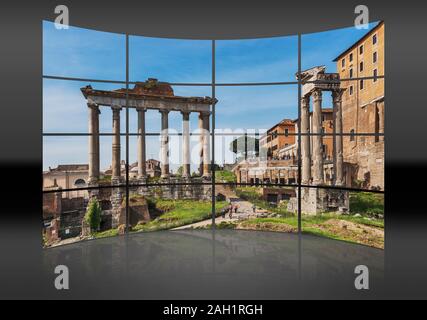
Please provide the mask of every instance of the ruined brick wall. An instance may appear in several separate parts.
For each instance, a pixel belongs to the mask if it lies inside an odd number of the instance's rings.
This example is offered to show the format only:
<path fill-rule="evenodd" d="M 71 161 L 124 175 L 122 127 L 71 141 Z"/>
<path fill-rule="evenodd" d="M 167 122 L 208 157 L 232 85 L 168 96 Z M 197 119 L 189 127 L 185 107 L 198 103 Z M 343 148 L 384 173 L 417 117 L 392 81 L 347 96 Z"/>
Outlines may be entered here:
<path fill-rule="evenodd" d="M 356 171 L 352 178 L 362 183 L 361 187 L 368 188 L 384 188 L 384 137 L 380 136 L 356 136 L 352 138 L 348 136 L 344 138 L 344 161 L 355 165 Z M 379 113 L 384 112 L 384 102 L 374 102 L 359 109 L 359 120 L 360 126 L 364 132 L 369 133 L 378 132 L 381 125 L 378 121 L 380 116 Z"/>

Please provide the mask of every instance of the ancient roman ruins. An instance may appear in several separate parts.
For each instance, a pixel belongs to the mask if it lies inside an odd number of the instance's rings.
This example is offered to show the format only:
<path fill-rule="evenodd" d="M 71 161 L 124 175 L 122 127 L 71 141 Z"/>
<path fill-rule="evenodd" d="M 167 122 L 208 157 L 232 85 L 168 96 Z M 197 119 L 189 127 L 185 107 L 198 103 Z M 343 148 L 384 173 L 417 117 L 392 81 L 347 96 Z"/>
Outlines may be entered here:
<path fill-rule="evenodd" d="M 302 93 L 301 102 L 301 117 L 300 121 L 301 135 L 301 183 L 303 187 L 301 191 L 301 211 L 308 214 L 315 214 L 326 211 L 347 211 L 349 206 L 348 199 L 348 192 L 340 190 L 318 188 L 326 185 L 325 181 L 324 170 L 322 119 L 322 98 L 323 92 L 331 92 L 333 100 L 333 117 L 334 139 L 333 185 L 339 187 L 344 186 L 343 165 L 343 145 L 342 130 L 343 126 L 342 113 L 342 95 L 344 90 L 340 86 L 340 79 L 338 73 L 325 73 L 325 67 L 317 67 L 301 72 Z M 289 204 L 289 209 L 293 211 L 297 211 L 297 198 L 292 198 Z M 312 100 L 313 111 L 312 122 L 310 125 L 310 100 Z M 310 149 L 310 135 L 313 135 L 313 145 Z"/>
<path fill-rule="evenodd" d="M 124 223 L 124 212 L 121 206 L 124 194 L 123 187 L 124 182 L 121 173 L 120 116 L 126 105 L 130 108 L 136 108 L 138 116 L 138 126 L 137 159 L 138 172 L 137 179 L 132 181 L 133 185 L 140 185 L 133 189 L 140 194 L 147 195 L 151 190 L 143 185 L 147 183 L 146 162 L 146 146 L 145 113 L 149 110 L 155 110 L 161 112 L 160 158 L 161 168 L 162 198 L 172 198 L 211 199 L 211 188 L 209 184 L 180 185 L 175 183 L 181 182 L 187 183 L 191 180 L 198 182 L 206 182 L 211 180 L 210 163 L 210 106 L 214 101 L 209 97 L 187 97 L 175 96 L 172 87 L 167 83 L 161 82 L 151 78 L 144 82 L 137 82 L 132 90 L 121 89 L 110 91 L 96 90 L 89 86 L 82 88 L 82 93 L 87 101 L 89 113 L 89 173 L 88 186 L 93 187 L 99 186 L 100 173 L 99 116 L 102 107 L 108 107 L 112 109 L 112 165 L 111 184 L 117 186 L 111 194 L 112 212 L 112 228 Z M 183 141 L 182 157 L 183 161 L 183 170 L 182 177 L 171 177 L 169 167 L 169 147 L 168 116 L 170 112 L 178 112 L 182 113 Z M 190 126 L 189 119 L 192 112 L 199 114 L 201 173 L 201 177 L 191 177 L 190 164 Z M 89 192 L 91 197 L 99 195 L 96 189 Z"/>

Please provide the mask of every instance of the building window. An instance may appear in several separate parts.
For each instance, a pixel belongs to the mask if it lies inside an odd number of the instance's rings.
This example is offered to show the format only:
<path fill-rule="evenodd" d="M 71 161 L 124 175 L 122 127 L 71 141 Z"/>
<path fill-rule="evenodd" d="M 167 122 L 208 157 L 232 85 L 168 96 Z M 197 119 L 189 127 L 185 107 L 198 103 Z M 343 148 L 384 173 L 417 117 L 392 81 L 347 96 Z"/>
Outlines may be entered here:
<path fill-rule="evenodd" d="M 289 132 L 289 130 L 287 127 L 285 130 L 285 136 L 288 136 Z"/>
<path fill-rule="evenodd" d="M 349 78 L 353 78 L 353 69 L 350 69 L 349 72 Z"/>
<path fill-rule="evenodd" d="M 374 46 L 377 42 L 377 34 L 374 34 L 372 39 L 373 43 Z"/>
<path fill-rule="evenodd" d="M 373 55 L 373 63 L 376 63 L 377 61 L 377 52 L 374 52 Z"/>
<path fill-rule="evenodd" d="M 349 61 L 352 62 L 353 60 L 353 53 L 350 53 L 349 57 Z"/>
<path fill-rule="evenodd" d="M 360 72 L 363 72 L 364 68 L 364 63 L 363 62 L 364 61 L 360 62 Z"/>
<path fill-rule="evenodd" d="M 359 53 L 362 54 L 363 54 L 364 48 L 362 44 L 359 48 Z"/>
<path fill-rule="evenodd" d="M 354 141 L 355 139 L 354 133 L 355 133 L 354 129 L 351 129 L 350 134 L 350 141 Z"/>
<path fill-rule="evenodd" d="M 345 59 L 342 59 L 341 65 L 342 63 L 342 68 L 346 67 L 345 66 Z"/>
<path fill-rule="evenodd" d="M 377 79 L 378 73 L 377 69 L 374 69 L 373 72 L 373 78 L 374 76 L 373 82 L 377 82 Z"/>
<path fill-rule="evenodd" d="M 76 180 L 74 184 L 76 186 L 83 186 L 87 183 L 82 179 L 80 178 Z"/>
<path fill-rule="evenodd" d="M 350 86 L 349 91 L 350 96 L 353 95 L 353 86 Z"/>
<path fill-rule="evenodd" d="M 364 88 L 364 81 L 362 78 L 360 81 L 360 90 L 363 90 Z"/>

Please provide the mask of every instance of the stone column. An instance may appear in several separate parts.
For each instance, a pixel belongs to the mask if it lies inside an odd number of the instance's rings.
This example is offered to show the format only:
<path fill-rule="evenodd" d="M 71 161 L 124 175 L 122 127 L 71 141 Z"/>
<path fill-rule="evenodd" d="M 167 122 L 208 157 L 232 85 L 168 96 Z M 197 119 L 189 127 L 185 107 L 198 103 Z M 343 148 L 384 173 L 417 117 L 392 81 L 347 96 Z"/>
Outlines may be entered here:
<path fill-rule="evenodd" d="M 88 185 L 95 185 L 98 183 L 99 177 L 100 162 L 99 153 L 99 116 L 100 112 L 99 110 L 99 106 L 93 103 L 88 103 L 89 116 L 88 119 L 88 131 L 90 135 L 88 143 L 89 147 L 89 174 Z"/>
<path fill-rule="evenodd" d="M 301 146 L 302 168 L 302 174 L 301 181 L 303 185 L 308 185 L 310 181 L 311 175 L 311 167 L 310 144 L 310 136 L 308 135 L 310 131 L 310 119 L 309 104 L 310 96 L 309 95 L 302 97 L 301 102 L 301 135 L 302 133 L 301 140 Z"/>
<path fill-rule="evenodd" d="M 120 112 L 122 108 L 121 106 L 116 106 L 111 106 L 112 110 L 112 130 L 113 135 L 112 148 L 112 176 L 111 181 L 116 183 L 120 181 L 121 173 L 121 159 L 120 152 L 121 148 L 120 143 Z"/>
<path fill-rule="evenodd" d="M 344 183 L 343 168 L 343 139 L 342 135 L 343 131 L 342 105 L 342 95 L 345 90 L 339 89 L 332 92 L 333 104 L 334 112 L 335 116 L 334 121 L 334 126 L 336 135 L 335 138 L 335 169 L 334 167 L 335 185 L 338 186 L 342 186 Z"/>
<path fill-rule="evenodd" d="M 161 169 L 161 177 L 164 178 L 168 178 L 169 176 L 169 148 L 168 141 L 169 143 L 168 132 L 168 116 L 169 110 L 159 110 L 161 114 Z"/>
<path fill-rule="evenodd" d="M 188 111 L 181 111 L 181 112 L 183 116 L 183 177 L 188 178 L 189 178 L 191 174 L 190 169 L 190 162 L 191 164 L 190 155 L 190 129 L 189 120 L 190 112 Z"/>
<path fill-rule="evenodd" d="M 204 134 L 203 127 L 203 118 L 201 113 L 199 113 L 198 122 L 199 134 L 199 140 L 200 150 L 199 155 L 200 157 L 199 172 L 201 176 L 203 173 L 203 147 L 204 137 L 203 132 Z"/>
<path fill-rule="evenodd" d="M 138 155 L 138 179 L 142 179 L 141 180 L 146 178 L 146 151 L 145 128 L 145 115 L 146 109 L 137 108 L 138 116 L 138 151 L 137 149 Z"/>
<path fill-rule="evenodd" d="M 323 151 L 322 144 L 323 146 L 322 126 L 322 91 L 319 89 L 315 89 L 312 94 L 313 96 L 313 114 L 312 118 L 313 128 L 313 133 L 316 134 L 313 138 L 313 185 L 321 185 L 324 183 L 323 164 Z"/>
<path fill-rule="evenodd" d="M 207 113 L 202 113 L 203 123 L 203 177 L 208 178 L 211 176 L 210 169 L 210 137 L 210 112 L 205 112 Z"/>

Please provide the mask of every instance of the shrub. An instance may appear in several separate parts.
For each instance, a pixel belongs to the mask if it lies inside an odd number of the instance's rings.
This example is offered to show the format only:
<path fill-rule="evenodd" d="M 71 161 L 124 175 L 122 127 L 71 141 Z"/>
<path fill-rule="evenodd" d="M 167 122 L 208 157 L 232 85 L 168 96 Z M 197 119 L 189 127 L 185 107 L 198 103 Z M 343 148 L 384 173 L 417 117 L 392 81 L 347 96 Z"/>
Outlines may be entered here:
<path fill-rule="evenodd" d="M 90 227 L 92 233 L 98 231 L 100 225 L 101 217 L 101 208 L 97 199 L 96 198 L 92 198 L 89 203 L 89 205 L 87 211 L 85 215 L 85 220 Z"/>
<path fill-rule="evenodd" d="M 370 216 L 376 216 L 384 214 L 384 196 L 380 194 L 371 193 L 367 192 L 354 192 L 350 194 L 350 212 L 358 213 L 362 214 L 366 214 Z"/>

